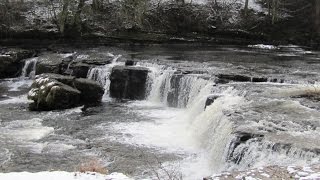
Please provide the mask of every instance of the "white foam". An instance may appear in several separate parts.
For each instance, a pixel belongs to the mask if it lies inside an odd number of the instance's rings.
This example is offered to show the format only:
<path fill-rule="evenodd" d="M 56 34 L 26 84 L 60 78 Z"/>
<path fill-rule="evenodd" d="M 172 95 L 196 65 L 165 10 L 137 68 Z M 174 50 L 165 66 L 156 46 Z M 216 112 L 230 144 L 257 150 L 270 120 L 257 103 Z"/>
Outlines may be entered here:
<path fill-rule="evenodd" d="M 12 91 L 10 92 L 16 91 L 20 91 L 20 88 L 24 87 L 28 87 L 31 86 L 32 82 L 32 80 L 21 80 L 17 81 L 13 80 L 15 81 L 9 81 L 7 84 L 9 88 L 8 92 L 9 91 Z"/>
<path fill-rule="evenodd" d="M 35 119 L 25 120 L 19 120 L 3 123 L 3 127 L 0 128 L 1 130 L 0 134 L 5 137 L 19 141 L 33 141 L 38 140 L 48 135 L 54 131 L 54 129 L 55 128 L 42 126 L 42 119 L 34 118 Z"/>
<path fill-rule="evenodd" d="M 6 99 L 2 101 L 0 101 L 0 105 L 3 104 L 26 104 L 31 102 L 31 101 L 27 99 L 27 95 L 21 95 L 23 96 L 13 97 L 9 97 L 9 99 Z"/>

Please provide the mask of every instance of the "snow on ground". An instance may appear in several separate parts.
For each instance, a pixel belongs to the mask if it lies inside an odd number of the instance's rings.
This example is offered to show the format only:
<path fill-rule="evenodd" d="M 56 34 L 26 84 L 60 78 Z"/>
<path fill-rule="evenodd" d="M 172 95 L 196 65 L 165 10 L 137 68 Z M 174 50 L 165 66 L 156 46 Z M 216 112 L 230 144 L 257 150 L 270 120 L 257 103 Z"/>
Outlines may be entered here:
<path fill-rule="evenodd" d="M 261 44 L 257 44 L 255 45 L 248 45 L 249 48 L 263 49 L 272 50 L 278 49 L 279 48 L 273 45 L 267 45 Z"/>
<path fill-rule="evenodd" d="M 229 172 L 218 174 L 213 175 L 205 179 L 210 180 L 220 180 L 239 179 L 239 180 L 246 179 L 257 180 L 278 179 L 289 179 L 310 180 L 320 180 L 320 165 L 315 165 L 313 166 L 304 166 L 306 167 L 290 166 L 285 167 L 279 166 L 275 166 L 263 167 L 252 169 L 250 169 L 246 171 L 236 171 L 229 173 Z"/>
<path fill-rule="evenodd" d="M 22 172 L 2 173 L 0 173 L 0 179 L 3 180 L 134 180 L 130 178 L 121 173 L 113 173 L 108 175 L 104 175 L 92 172 L 88 173 L 77 173 L 69 172 L 57 171 L 55 172 L 40 172 L 36 173 Z"/>

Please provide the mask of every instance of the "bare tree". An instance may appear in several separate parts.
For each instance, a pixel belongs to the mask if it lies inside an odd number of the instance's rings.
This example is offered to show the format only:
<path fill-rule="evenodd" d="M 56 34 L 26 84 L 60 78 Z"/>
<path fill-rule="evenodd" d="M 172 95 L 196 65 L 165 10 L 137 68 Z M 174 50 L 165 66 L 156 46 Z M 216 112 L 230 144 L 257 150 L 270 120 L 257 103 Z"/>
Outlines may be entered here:
<path fill-rule="evenodd" d="M 278 4 L 279 4 L 278 0 L 272 0 L 272 24 L 276 24 L 275 23 L 278 19 Z"/>
<path fill-rule="evenodd" d="M 245 4 L 244 11 L 245 16 L 249 15 L 248 14 L 248 12 L 249 0 L 245 0 Z"/>
<path fill-rule="evenodd" d="M 320 35 L 320 0 L 314 0 L 315 2 L 315 28 L 319 35 Z"/>

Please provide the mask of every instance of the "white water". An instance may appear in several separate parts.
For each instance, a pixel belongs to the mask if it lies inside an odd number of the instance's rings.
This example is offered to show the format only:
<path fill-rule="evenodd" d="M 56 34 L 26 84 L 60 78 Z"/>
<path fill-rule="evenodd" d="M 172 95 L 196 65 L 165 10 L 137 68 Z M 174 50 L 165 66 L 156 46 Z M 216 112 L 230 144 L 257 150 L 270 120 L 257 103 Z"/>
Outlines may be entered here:
<path fill-rule="evenodd" d="M 226 158 L 228 147 L 232 139 L 232 124 L 228 119 L 224 112 L 233 110 L 245 102 L 243 96 L 238 95 L 238 92 L 230 88 L 226 90 L 222 90 L 221 97 L 205 109 L 205 104 L 207 97 L 215 91 L 220 92 L 220 89 L 215 89 L 212 81 L 203 79 L 197 76 L 189 75 L 183 76 L 178 83 L 178 99 L 177 105 L 180 109 L 168 107 L 168 95 L 172 89 L 170 81 L 174 74 L 174 69 L 170 68 L 164 69 L 159 69 L 152 67 L 148 77 L 149 95 L 145 101 L 134 102 L 128 105 L 130 112 L 130 109 L 141 116 L 149 119 L 150 121 L 115 123 L 108 127 L 110 131 L 114 131 L 125 135 L 121 137 L 107 137 L 107 138 L 140 147 L 146 147 L 155 148 L 163 152 L 179 154 L 184 159 L 180 161 L 165 163 L 169 168 L 168 171 L 177 170 L 182 173 L 184 179 L 188 179 L 192 180 L 207 176 L 212 173 L 222 171 L 226 166 Z M 124 136 L 129 133 L 131 136 Z"/>
<path fill-rule="evenodd" d="M 36 64 L 38 59 L 37 57 L 33 58 L 32 58 L 25 61 L 25 64 L 22 70 L 21 78 L 22 77 L 28 77 L 33 78 L 35 75 Z"/>
<path fill-rule="evenodd" d="M 103 96 L 103 100 L 107 101 L 110 100 L 109 93 L 110 81 L 109 77 L 112 71 L 112 68 L 117 65 L 121 65 L 122 63 L 116 61 L 122 56 L 120 55 L 116 55 L 118 56 L 112 56 L 114 57 L 111 63 L 112 64 L 107 64 L 103 66 L 101 66 L 95 67 L 89 70 L 87 77 L 89 79 L 95 80 L 103 86 L 105 91 Z"/>

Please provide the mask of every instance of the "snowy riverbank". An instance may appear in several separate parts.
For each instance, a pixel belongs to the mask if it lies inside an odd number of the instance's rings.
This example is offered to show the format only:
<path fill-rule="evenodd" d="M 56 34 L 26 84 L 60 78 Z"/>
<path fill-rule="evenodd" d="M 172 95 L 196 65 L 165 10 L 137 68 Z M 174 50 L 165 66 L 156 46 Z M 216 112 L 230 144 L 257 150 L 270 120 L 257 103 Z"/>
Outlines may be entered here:
<path fill-rule="evenodd" d="M 37 180 L 87 180 L 133 180 L 121 173 L 113 173 L 108 175 L 104 175 L 92 172 L 93 173 L 84 173 L 72 172 L 56 171 L 54 172 L 42 172 L 34 173 L 24 172 L 0 173 L 0 179 L 3 180 L 30 180 L 28 179 Z"/>

